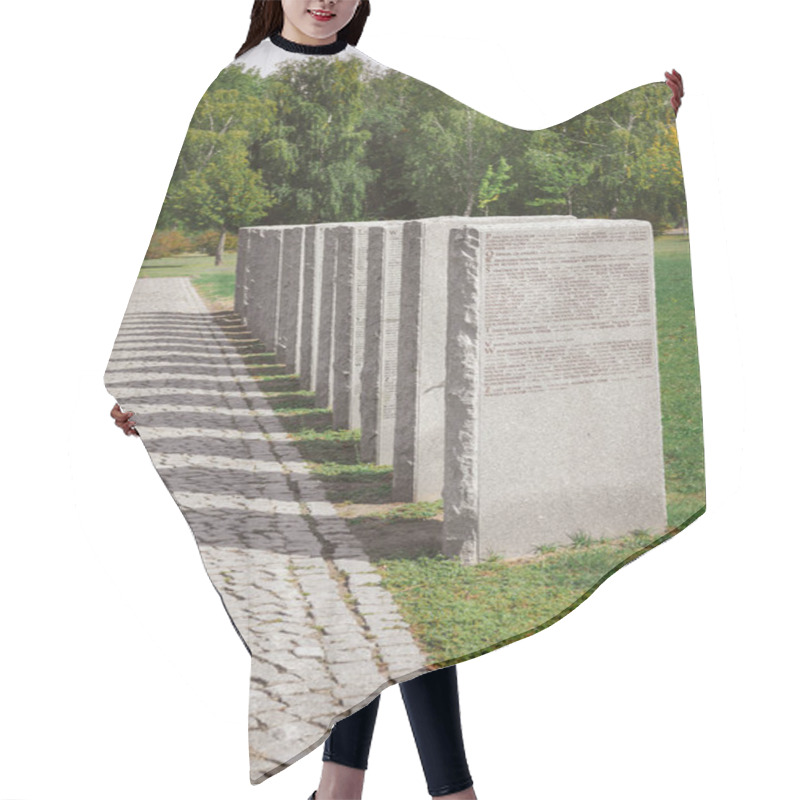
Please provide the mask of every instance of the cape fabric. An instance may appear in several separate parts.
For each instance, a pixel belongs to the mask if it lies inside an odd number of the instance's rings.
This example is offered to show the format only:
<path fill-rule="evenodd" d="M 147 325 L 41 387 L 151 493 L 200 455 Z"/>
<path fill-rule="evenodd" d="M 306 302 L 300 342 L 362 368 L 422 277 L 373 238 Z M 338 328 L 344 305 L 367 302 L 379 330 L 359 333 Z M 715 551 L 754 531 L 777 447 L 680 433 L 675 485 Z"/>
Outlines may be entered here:
<path fill-rule="evenodd" d="M 204 566 L 252 660 L 249 722 L 252 784 L 266 780 L 324 742 L 335 722 L 366 705 L 387 686 L 488 652 L 540 631 L 570 612 L 618 569 L 682 530 L 705 510 L 700 394 L 684 191 L 670 88 L 661 82 L 639 87 L 552 128 L 532 132 L 503 125 L 424 83 L 381 65 L 348 44 L 304 47 L 275 34 L 223 69 L 197 106 L 105 374 L 105 387 L 135 419 L 142 443 L 196 538 Z"/>

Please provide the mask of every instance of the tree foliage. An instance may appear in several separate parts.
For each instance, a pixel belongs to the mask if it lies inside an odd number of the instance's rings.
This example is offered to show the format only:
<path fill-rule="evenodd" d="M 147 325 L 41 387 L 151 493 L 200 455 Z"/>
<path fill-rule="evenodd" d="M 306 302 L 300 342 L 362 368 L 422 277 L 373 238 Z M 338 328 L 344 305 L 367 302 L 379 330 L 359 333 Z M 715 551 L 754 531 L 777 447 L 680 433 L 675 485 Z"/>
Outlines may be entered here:
<path fill-rule="evenodd" d="M 198 104 L 177 163 L 157 228 L 190 231 L 217 229 L 222 237 L 242 226 L 375 219 L 405 219 L 443 215 L 565 213 L 586 217 L 649 219 L 657 230 L 685 215 L 685 201 L 675 125 L 667 84 L 649 84 L 619 96 L 565 122 L 540 131 L 527 131 L 502 124 L 422 82 L 391 70 L 372 70 L 358 58 L 289 61 L 265 78 L 234 64 L 223 70 Z"/>

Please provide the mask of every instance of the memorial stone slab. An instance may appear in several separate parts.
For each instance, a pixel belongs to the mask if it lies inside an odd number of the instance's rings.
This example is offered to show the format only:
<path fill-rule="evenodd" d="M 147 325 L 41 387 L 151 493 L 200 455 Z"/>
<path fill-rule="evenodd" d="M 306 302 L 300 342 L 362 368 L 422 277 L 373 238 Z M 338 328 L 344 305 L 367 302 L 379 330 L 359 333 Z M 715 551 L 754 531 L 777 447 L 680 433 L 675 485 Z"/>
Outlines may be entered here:
<path fill-rule="evenodd" d="M 360 420 L 361 424 L 360 455 L 363 460 L 385 465 L 392 465 L 394 449 L 394 429 L 396 400 L 397 346 L 399 322 L 403 221 L 386 221 L 381 224 L 370 227 L 367 254 L 367 276 L 366 309 L 364 320 L 364 353 L 361 373 Z"/>
<path fill-rule="evenodd" d="M 320 327 L 320 310 L 323 302 L 330 304 L 331 321 L 334 285 L 328 286 L 323 297 L 323 262 L 325 258 L 325 230 L 337 228 L 340 223 L 317 223 L 305 226 L 305 237 L 303 263 L 303 284 L 301 296 L 301 310 L 300 341 L 298 349 L 300 356 L 299 372 L 302 388 L 311 391 L 316 391 Z M 328 237 L 334 249 L 327 256 L 333 259 L 331 280 L 335 279 L 335 240 Z M 330 403 L 326 400 L 325 407 Z"/>
<path fill-rule="evenodd" d="M 327 408 L 331 406 L 334 315 L 336 288 L 336 270 L 338 250 L 338 225 L 316 225 L 319 229 L 316 248 L 317 256 L 316 278 L 319 282 L 318 302 L 315 306 L 315 329 L 312 340 L 316 350 L 312 354 L 312 373 L 314 377 L 314 387 L 315 406 L 319 408 Z M 319 248 L 320 236 L 323 243 Z"/>
<path fill-rule="evenodd" d="M 303 267 L 304 259 L 303 250 L 305 234 L 304 226 L 285 226 L 283 230 L 282 238 L 280 274 L 276 315 L 276 354 L 278 362 L 286 365 L 288 374 L 295 374 L 298 363 L 299 330 L 300 320 L 300 301 L 302 289 Z"/>
<path fill-rule="evenodd" d="M 336 285 L 334 313 L 332 390 L 331 396 L 332 423 L 334 428 L 357 428 L 360 423 L 352 401 L 353 394 L 360 382 L 360 375 L 355 375 L 358 343 L 359 310 L 365 308 L 365 299 L 356 295 L 365 294 L 366 284 L 365 258 L 360 258 L 363 242 L 358 225 L 342 225 L 337 228 L 338 242 L 338 251 L 336 263 Z M 360 315 L 362 324 L 360 342 L 363 355 L 363 309 Z"/>
<path fill-rule="evenodd" d="M 256 279 L 256 266 L 255 261 L 258 248 L 255 244 L 258 237 L 255 228 L 250 228 L 249 231 L 248 243 L 244 273 L 243 300 L 243 319 L 246 324 L 252 319 L 255 313 L 254 286 Z"/>
<path fill-rule="evenodd" d="M 446 408 L 443 552 L 473 564 L 495 553 L 505 558 L 532 555 L 543 544 L 567 544 L 577 536 L 616 538 L 641 529 L 657 535 L 667 526 L 658 363 L 652 228 L 645 221 L 577 220 L 571 223 L 516 226 L 462 226 L 450 232 L 446 372 Z"/>
<path fill-rule="evenodd" d="M 337 282 L 335 315 L 332 411 L 334 428 L 361 429 L 362 387 L 362 374 L 365 364 L 365 329 L 366 323 L 369 262 L 370 231 L 400 226 L 402 221 L 389 220 L 343 223 L 339 229 L 339 254 L 337 260 Z M 369 374 L 378 367 L 377 362 L 372 362 L 367 370 L 367 378 L 374 384 L 374 377 Z"/>
<path fill-rule="evenodd" d="M 274 352 L 276 343 L 277 293 L 279 282 L 283 226 L 261 226 L 250 228 L 248 251 L 248 265 L 246 287 L 246 311 L 245 320 L 248 328 L 263 345 L 267 352 Z"/>
<path fill-rule="evenodd" d="M 408 502 L 441 500 L 444 475 L 444 400 L 448 289 L 447 282 L 448 249 L 450 229 L 466 222 L 480 227 L 504 224 L 546 224 L 554 221 L 573 222 L 574 216 L 539 216 L 516 217 L 440 217 L 409 221 L 403 226 L 402 267 L 397 371 L 396 416 L 394 432 L 393 477 L 392 497 L 394 501 Z"/>
<path fill-rule="evenodd" d="M 246 292 L 245 288 L 247 277 L 249 253 L 248 250 L 251 233 L 251 229 L 247 228 L 239 228 L 237 236 L 237 253 L 235 287 L 234 304 L 234 312 L 241 317 L 245 318 Z"/>
<path fill-rule="evenodd" d="M 301 388 L 305 390 L 313 390 L 313 375 L 312 371 L 313 349 L 314 310 L 318 301 L 316 276 L 317 256 L 317 243 L 318 235 L 317 226 L 312 224 L 304 226 L 303 267 L 302 290 L 300 300 L 300 320 L 298 350 L 298 358 L 299 362 L 297 367 Z"/>

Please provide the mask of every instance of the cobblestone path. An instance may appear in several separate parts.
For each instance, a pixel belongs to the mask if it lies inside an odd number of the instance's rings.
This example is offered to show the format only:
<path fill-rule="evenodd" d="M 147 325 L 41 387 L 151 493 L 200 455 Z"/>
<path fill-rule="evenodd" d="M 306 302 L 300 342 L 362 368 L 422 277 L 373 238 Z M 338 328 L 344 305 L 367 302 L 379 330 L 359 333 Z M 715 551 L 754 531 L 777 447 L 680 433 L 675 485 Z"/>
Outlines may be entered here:
<path fill-rule="evenodd" d="M 322 743 L 336 720 L 365 705 L 387 685 L 425 672 L 426 656 L 416 645 L 391 596 L 380 584 L 380 576 L 305 464 L 246 367 L 231 339 L 252 339 L 236 316 L 209 312 L 187 278 L 138 279 L 117 338 L 105 378 L 107 388 L 126 410 L 134 410 L 140 435 L 155 466 L 193 531 L 206 569 L 251 656 L 250 711 L 251 782 L 258 783 L 285 768 Z"/>

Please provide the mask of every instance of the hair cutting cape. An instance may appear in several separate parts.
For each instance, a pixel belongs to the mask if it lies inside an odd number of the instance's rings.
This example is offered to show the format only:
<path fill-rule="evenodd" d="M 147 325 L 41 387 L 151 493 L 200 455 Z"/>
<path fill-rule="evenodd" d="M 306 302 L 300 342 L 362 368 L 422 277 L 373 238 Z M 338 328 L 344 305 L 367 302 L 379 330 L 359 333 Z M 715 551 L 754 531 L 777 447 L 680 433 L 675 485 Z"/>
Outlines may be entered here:
<path fill-rule="evenodd" d="M 362 707 L 391 684 L 489 652 L 548 627 L 579 605 L 614 572 L 688 526 L 705 508 L 700 394 L 684 190 L 670 88 L 663 81 L 638 87 L 551 128 L 530 132 L 499 123 L 422 82 L 383 66 L 348 44 L 304 47 L 273 35 L 224 68 L 197 105 L 105 374 L 105 387 L 133 417 L 153 465 L 188 522 L 205 568 L 252 660 L 249 718 L 252 783 L 260 783 L 322 744 L 336 722 Z"/>

